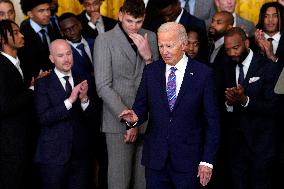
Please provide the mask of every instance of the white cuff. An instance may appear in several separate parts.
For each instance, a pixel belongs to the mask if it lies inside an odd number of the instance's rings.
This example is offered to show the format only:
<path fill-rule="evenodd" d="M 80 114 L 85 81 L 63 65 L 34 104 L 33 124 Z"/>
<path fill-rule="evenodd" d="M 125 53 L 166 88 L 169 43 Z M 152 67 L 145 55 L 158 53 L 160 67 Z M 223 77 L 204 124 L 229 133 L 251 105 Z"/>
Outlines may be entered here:
<path fill-rule="evenodd" d="M 228 105 L 226 100 L 225 104 L 227 112 L 233 112 L 233 106 Z"/>
<path fill-rule="evenodd" d="M 67 98 L 64 102 L 66 109 L 69 110 L 72 108 L 72 104 Z"/>
<path fill-rule="evenodd" d="M 95 30 L 96 28 L 95 24 L 94 24 L 90 21 L 89 20 L 88 24 L 91 28 Z"/>
<path fill-rule="evenodd" d="M 86 110 L 89 104 L 89 99 L 87 102 L 83 103 L 81 103 L 81 107 L 83 110 L 84 112 Z"/>
<path fill-rule="evenodd" d="M 250 99 L 247 95 L 247 101 L 245 105 L 240 104 L 244 107 L 247 107 L 249 103 Z"/>
<path fill-rule="evenodd" d="M 213 169 L 213 165 L 209 163 L 204 162 L 200 162 L 199 165 L 203 165 L 208 167 L 212 169 Z"/>

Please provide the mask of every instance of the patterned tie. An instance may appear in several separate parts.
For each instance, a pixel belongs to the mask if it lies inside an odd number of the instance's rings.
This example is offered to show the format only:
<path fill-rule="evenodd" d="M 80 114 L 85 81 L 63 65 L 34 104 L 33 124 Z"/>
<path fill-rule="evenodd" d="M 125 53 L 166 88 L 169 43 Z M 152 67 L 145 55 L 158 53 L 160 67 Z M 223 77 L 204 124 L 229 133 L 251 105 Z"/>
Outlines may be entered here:
<path fill-rule="evenodd" d="M 66 82 L 65 85 L 66 97 L 69 97 L 70 96 L 72 91 L 72 87 L 69 81 L 69 76 L 65 76 L 62 78 L 64 78 Z"/>
<path fill-rule="evenodd" d="M 239 75 L 238 80 L 238 84 L 243 85 L 244 80 L 244 76 L 243 65 L 241 62 L 239 65 L 238 63 L 239 69 Z"/>
<path fill-rule="evenodd" d="M 168 80 L 166 88 L 168 100 L 168 103 L 171 111 L 172 111 L 176 100 L 176 78 L 175 71 L 178 69 L 174 67 L 171 67 L 170 69 L 171 71 L 168 77 Z"/>

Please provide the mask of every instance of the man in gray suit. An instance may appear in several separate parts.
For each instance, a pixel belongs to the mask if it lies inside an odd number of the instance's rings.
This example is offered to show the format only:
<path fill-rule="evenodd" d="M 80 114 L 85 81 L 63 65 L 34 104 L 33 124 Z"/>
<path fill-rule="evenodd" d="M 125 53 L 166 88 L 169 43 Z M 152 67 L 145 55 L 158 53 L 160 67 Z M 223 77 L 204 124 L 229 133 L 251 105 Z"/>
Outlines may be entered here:
<path fill-rule="evenodd" d="M 232 14 L 234 17 L 234 23 L 233 27 L 241 27 L 246 33 L 249 37 L 253 36 L 255 31 L 255 27 L 253 23 L 254 22 L 252 22 L 241 17 L 235 13 L 236 1 L 237 0 L 215 0 L 215 2 L 216 6 L 219 11 L 226 11 L 232 13 Z"/>
<path fill-rule="evenodd" d="M 142 126 L 141 129 L 128 127 L 122 122 L 118 116 L 126 109 L 131 109 L 135 99 L 136 93 L 140 83 L 144 66 L 159 58 L 156 35 L 154 33 L 141 28 L 144 20 L 145 12 L 145 6 L 143 1 L 139 0 L 126 0 L 122 6 L 119 13 L 119 23 L 111 30 L 97 37 L 94 48 L 94 58 L 95 76 L 98 95 L 103 99 L 103 118 L 102 129 L 106 136 L 106 140 L 107 144 L 109 161 L 108 176 L 108 189 L 127 189 L 131 188 L 140 189 L 145 189 L 144 168 L 140 165 L 142 145 L 142 138 L 141 134 L 146 130 Z"/>
<path fill-rule="evenodd" d="M 190 14 L 195 16 L 205 21 L 206 25 L 208 25 L 210 19 L 212 18 L 216 11 L 216 9 L 214 5 L 214 0 L 179 0 L 182 8 L 183 8 L 189 12 Z"/>

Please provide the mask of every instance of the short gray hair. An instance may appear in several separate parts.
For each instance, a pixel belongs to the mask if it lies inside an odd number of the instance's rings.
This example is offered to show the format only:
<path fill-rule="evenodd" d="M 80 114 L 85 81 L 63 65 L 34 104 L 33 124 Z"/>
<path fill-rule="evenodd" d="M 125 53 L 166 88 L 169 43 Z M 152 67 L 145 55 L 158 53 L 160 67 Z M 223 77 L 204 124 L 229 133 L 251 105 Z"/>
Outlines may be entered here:
<path fill-rule="evenodd" d="M 179 42 L 188 44 L 188 37 L 185 29 L 184 26 L 178 23 L 174 22 L 167 22 L 163 24 L 158 28 L 158 33 L 161 32 L 177 32 L 178 36 L 178 38 Z"/>

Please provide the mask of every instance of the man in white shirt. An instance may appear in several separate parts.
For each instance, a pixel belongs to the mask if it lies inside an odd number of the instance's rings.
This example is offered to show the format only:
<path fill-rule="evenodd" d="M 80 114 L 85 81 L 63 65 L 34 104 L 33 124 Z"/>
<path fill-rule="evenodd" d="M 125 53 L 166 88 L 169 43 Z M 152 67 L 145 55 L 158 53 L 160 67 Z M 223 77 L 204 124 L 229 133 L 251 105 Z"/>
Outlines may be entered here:
<path fill-rule="evenodd" d="M 276 2 L 268 2 L 270 3 L 266 3 L 261 7 L 260 14 L 260 18 L 258 23 L 257 26 L 258 29 L 256 30 L 254 40 L 256 47 L 252 46 L 253 49 L 254 47 L 256 52 L 258 51 L 274 62 L 277 62 L 280 57 L 283 61 L 284 43 L 284 39 L 281 34 L 283 30 L 284 25 L 283 14 L 283 9 L 282 5 L 281 5 Z M 254 43 L 251 44 L 254 45 Z"/>

